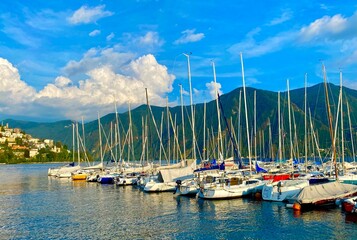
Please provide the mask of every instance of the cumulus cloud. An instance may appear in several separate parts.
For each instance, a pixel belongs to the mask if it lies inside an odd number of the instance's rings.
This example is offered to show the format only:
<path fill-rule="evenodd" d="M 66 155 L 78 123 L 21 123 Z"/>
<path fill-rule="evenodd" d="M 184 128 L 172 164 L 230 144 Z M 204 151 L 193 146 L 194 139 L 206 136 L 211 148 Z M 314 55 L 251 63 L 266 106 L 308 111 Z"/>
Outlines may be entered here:
<path fill-rule="evenodd" d="M 0 58 L 0 110 L 8 114 L 18 113 L 19 114 L 25 114 L 28 108 L 28 104 L 32 102 L 34 98 L 36 93 L 35 89 L 29 86 L 24 82 L 20 78 L 18 71 L 7 59 Z"/>
<path fill-rule="evenodd" d="M 111 16 L 115 13 L 108 11 L 104 10 L 105 6 L 106 5 L 102 5 L 91 8 L 87 6 L 83 6 L 81 7 L 73 13 L 73 15 L 68 18 L 69 23 L 76 25 L 81 24 L 86 24 L 95 22 L 100 19 L 106 17 Z"/>
<path fill-rule="evenodd" d="M 61 76 L 57 77 L 54 82 L 46 85 L 43 89 L 38 92 L 21 80 L 17 69 L 10 63 L 6 60 L 0 58 L 0 111 L 7 114 L 20 115 L 25 114 L 29 116 L 36 114 L 46 114 L 46 116 L 61 118 L 64 116 L 69 119 L 78 120 L 83 116 L 87 119 L 94 119 L 98 111 L 102 114 L 106 114 L 114 111 L 114 101 L 116 101 L 119 110 L 127 110 L 129 102 L 133 107 L 146 103 L 145 88 L 147 88 L 149 93 L 150 103 L 154 105 L 165 105 L 167 93 L 173 90 L 172 86 L 175 79 L 173 75 L 169 74 L 166 67 L 158 63 L 154 56 L 149 54 L 140 57 L 126 64 L 122 64 L 122 72 L 115 72 L 112 67 L 105 65 L 94 68 L 90 70 L 86 73 L 88 78 L 82 80 L 75 84 L 69 78 Z"/>
<path fill-rule="evenodd" d="M 300 34 L 301 40 L 306 42 L 316 38 L 321 38 L 326 37 L 335 36 L 341 33 L 346 30 L 348 23 L 347 19 L 342 17 L 340 14 L 331 17 L 329 16 L 324 16 L 324 17 L 316 20 L 306 27 L 304 27 L 300 30 Z"/>
<path fill-rule="evenodd" d="M 69 79 L 65 77 L 61 76 L 59 78 L 58 76 L 55 80 L 55 85 L 58 87 L 65 87 L 72 83 L 73 82 Z"/>
<path fill-rule="evenodd" d="M 97 30 L 94 30 L 88 34 L 90 35 L 88 36 L 93 37 L 99 35 L 101 32 L 102 31 L 95 29 Z"/>
<path fill-rule="evenodd" d="M 145 55 L 123 66 L 124 70 L 122 73 L 115 73 L 110 67 L 106 66 L 94 69 L 88 72 L 89 78 L 79 82 L 79 86 L 71 86 L 61 87 L 49 84 L 38 94 L 38 98 L 43 98 L 50 99 L 57 98 L 61 101 L 71 99 L 79 103 L 80 106 L 92 106 L 93 109 L 103 109 L 109 111 L 113 109 L 114 99 L 117 99 L 117 105 L 122 109 L 127 109 L 128 103 L 135 106 L 145 103 L 145 88 L 148 88 L 150 103 L 157 105 L 161 105 L 165 102 L 166 94 L 172 91 L 172 86 L 175 76 L 168 74 L 166 67 L 158 63 L 153 55 Z M 77 111 L 69 111 L 69 112 L 78 114 L 80 111 L 78 106 Z M 96 115 L 96 111 L 92 111 L 92 117 Z M 73 109 L 75 106 L 71 106 Z"/>
<path fill-rule="evenodd" d="M 126 64 L 133 59 L 138 57 L 141 55 L 151 54 L 149 53 L 154 52 L 164 43 L 160 38 L 157 32 L 148 32 L 143 35 L 137 35 L 125 34 L 123 37 L 122 42 L 128 45 L 117 44 L 112 47 L 108 48 L 92 48 L 87 51 L 79 61 L 70 60 L 62 70 L 64 74 L 71 77 L 75 76 L 79 76 L 85 74 L 91 70 L 100 66 L 106 66 L 110 67 L 114 71 L 122 71 L 124 63 Z M 127 51 L 132 48 L 133 52 Z M 110 34 L 113 36 L 115 34 Z"/>
<path fill-rule="evenodd" d="M 205 37 L 204 33 L 195 33 L 196 29 L 188 29 L 181 32 L 182 36 L 173 43 L 176 44 L 183 44 L 191 42 L 196 42 L 201 40 Z"/>
<path fill-rule="evenodd" d="M 92 48 L 87 51 L 79 61 L 72 60 L 68 62 L 64 68 L 63 67 L 63 72 L 67 75 L 71 77 L 77 75 L 85 74 L 91 70 L 100 66 L 108 66 L 114 70 L 118 70 L 125 64 L 135 57 L 135 53 L 125 52 L 121 52 L 116 49 L 116 47 L 111 48 Z"/>
<path fill-rule="evenodd" d="M 221 94 L 222 96 L 221 85 L 220 83 L 216 83 L 213 81 L 210 82 L 205 84 L 210 95 L 213 99 L 216 99 L 217 97 L 217 92 L 220 96 Z"/>

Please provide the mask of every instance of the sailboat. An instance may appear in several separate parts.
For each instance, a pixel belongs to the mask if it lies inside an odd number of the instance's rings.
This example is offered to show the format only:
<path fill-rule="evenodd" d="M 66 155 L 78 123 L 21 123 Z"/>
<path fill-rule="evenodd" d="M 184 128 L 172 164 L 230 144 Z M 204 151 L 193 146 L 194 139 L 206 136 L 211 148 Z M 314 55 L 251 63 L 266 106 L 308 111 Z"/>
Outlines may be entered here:
<path fill-rule="evenodd" d="M 335 205 L 336 200 L 348 197 L 357 195 L 357 185 L 345 184 L 338 182 L 338 170 L 336 162 L 335 136 L 333 130 L 332 117 L 329 100 L 327 85 L 325 65 L 322 65 L 325 89 L 325 95 L 328 118 L 331 141 L 332 155 L 332 161 L 334 166 L 335 180 L 337 181 L 308 186 L 302 189 L 300 193 L 294 196 L 290 201 L 294 203 L 293 208 L 296 210 L 307 209 L 317 207 L 328 206 Z"/>
<path fill-rule="evenodd" d="M 72 172 L 77 171 L 81 169 L 80 163 L 80 159 L 78 159 L 78 163 L 76 166 L 74 163 L 75 159 L 75 143 L 74 145 L 75 139 L 75 125 L 76 124 L 72 123 L 72 127 L 73 145 L 73 152 L 72 150 L 73 158 L 73 162 L 64 166 L 57 168 L 49 168 L 48 171 L 48 175 L 51 176 L 55 176 L 61 178 L 70 178 Z M 78 129 L 78 124 L 77 127 Z"/>
<path fill-rule="evenodd" d="M 248 118 L 245 89 L 244 70 L 242 54 L 240 55 L 241 59 L 242 73 L 243 85 L 244 97 L 247 134 L 247 138 L 249 161 L 249 177 L 245 176 L 241 170 L 241 175 L 236 175 L 228 176 L 223 173 L 212 185 L 208 187 L 204 185 L 200 186 L 200 190 L 197 194 L 197 197 L 205 199 L 226 199 L 237 198 L 241 197 L 257 192 L 261 192 L 263 187 L 265 183 L 261 180 L 252 177 L 252 166 L 249 135 Z M 225 121 L 229 136 L 234 148 L 235 157 L 236 157 L 239 163 L 239 168 L 243 169 L 242 161 L 238 153 L 238 149 L 232 135 L 229 125 L 225 116 L 219 94 L 218 93 L 218 98 L 220 110 Z"/>
<path fill-rule="evenodd" d="M 301 191 L 304 187 L 309 186 L 309 181 L 307 180 L 283 180 L 276 182 L 268 183 L 263 186 L 262 192 L 262 196 L 263 200 L 270 201 L 286 201 Z"/>

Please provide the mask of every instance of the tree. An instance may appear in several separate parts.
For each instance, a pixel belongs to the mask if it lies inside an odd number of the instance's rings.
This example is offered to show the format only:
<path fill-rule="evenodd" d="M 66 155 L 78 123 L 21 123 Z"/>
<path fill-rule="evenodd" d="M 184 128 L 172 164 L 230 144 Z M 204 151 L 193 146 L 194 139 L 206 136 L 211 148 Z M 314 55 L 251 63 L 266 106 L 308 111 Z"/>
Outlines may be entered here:
<path fill-rule="evenodd" d="M 22 146 L 23 144 L 23 139 L 19 137 L 16 137 L 15 140 L 16 144 Z"/>

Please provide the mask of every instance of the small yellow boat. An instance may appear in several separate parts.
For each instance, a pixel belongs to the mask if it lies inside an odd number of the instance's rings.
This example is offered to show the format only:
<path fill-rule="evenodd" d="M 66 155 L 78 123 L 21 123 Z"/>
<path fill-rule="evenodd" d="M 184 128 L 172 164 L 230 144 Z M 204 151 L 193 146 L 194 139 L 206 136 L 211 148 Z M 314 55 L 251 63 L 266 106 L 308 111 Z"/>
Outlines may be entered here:
<path fill-rule="evenodd" d="M 82 180 L 86 180 L 87 178 L 87 173 L 81 172 L 73 174 L 72 175 L 72 179 L 73 181 Z"/>

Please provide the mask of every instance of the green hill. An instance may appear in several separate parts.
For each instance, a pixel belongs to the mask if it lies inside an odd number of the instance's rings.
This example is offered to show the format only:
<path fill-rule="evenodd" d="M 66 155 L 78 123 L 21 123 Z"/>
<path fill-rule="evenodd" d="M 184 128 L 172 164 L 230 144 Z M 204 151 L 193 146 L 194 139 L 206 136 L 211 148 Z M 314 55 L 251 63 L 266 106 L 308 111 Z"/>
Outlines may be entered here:
<path fill-rule="evenodd" d="M 127 157 L 129 151 L 138 159 L 142 153 L 142 145 L 143 125 L 148 122 L 147 132 L 149 132 L 147 141 L 149 152 L 147 157 L 158 160 L 160 152 L 160 143 L 157 132 L 160 132 L 162 115 L 163 113 L 162 144 L 168 153 L 168 140 L 166 108 L 152 106 L 153 119 L 145 104 L 131 110 L 132 126 L 132 138 L 128 132 L 129 124 L 129 112 L 118 114 L 118 121 L 120 130 L 121 146 L 125 146 L 123 156 Z M 250 88 L 246 88 L 247 98 L 248 119 L 250 135 L 253 146 L 254 112 L 254 91 L 256 91 L 257 145 L 257 154 L 268 157 L 272 154 L 276 157 L 279 136 L 278 131 L 278 93 L 274 92 Z M 233 124 L 233 134 L 238 141 L 240 152 L 244 157 L 248 154 L 244 105 L 242 88 L 238 88 L 221 96 L 221 101 L 227 121 Z M 318 138 L 319 148 L 327 148 L 331 146 L 326 110 L 324 84 L 318 84 L 307 88 L 307 105 L 310 110 L 314 133 Z M 72 121 L 62 121 L 50 123 L 40 123 L 7 119 L 2 121 L 12 127 L 17 127 L 36 137 L 43 138 L 50 138 L 65 144 L 70 148 L 72 147 Z M 294 156 L 304 153 L 304 118 L 305 88 L 290 91 L 291 104 L 292 138 L 294 142 Z M 206 104 L 206 142 L 209 137 L 210 142 L 206 144 L 206 148 L 210 153 L 211 157 L 217 157 L 217 144 L 212 140 L 217 138 L 218 124 L 216 102 L 212 101 Z M 348 101 L 350 108 L 352 127 L 356 128 L 357 96 L 357 91 L 343 87 L 344 99 L 343 104 L 346 148 L 350 149 L 350 136 L 346 102 Z M 94 120 L 85 124 L 85 146 L 95 157 L 99 157 L 99 142 L 98 121 Z M 179 142 L 180 150 L 183 151 L 181 106 L 169 108 L 173 123 L 176 120 L 177 132 L 177 139 L 174 138 L 174 131 L 170 126 L 170 158 L 174 158 L 174 143 Z M 290 143 L 287 92 L 281 92 L 280 97 L 284 147 L 284 156 L 289 157 Z M 110 129 L 115 132 L 116 115 L 112 113 L 102 117 L 100 121 L 103 127 L 102 136 L 102 142 L 103 146 L 115 141 L 115 134 L 110 134 Z M 199 153 L 203 152 L 204 103 L 195 104 L 195 126 Z M 190 124 L 191 112 L 190 106 L 184 106 L 185 117 L 186 155 L 191 158 L 192 148 L 192 132 Z M 332 84 L 328 84 L 332 114 L 336 116 L 339 92 L 339 87 Z M 226 151 L 225 156 L 232 156 L 232 150 L 223 116 L 221 122 Z M 314 147 L 313 136 L 310 130 L 310 121 L 308 127 L 309 152 L 313 152 Z M 269 126 L 271 130 L 272 147 L 269 144 Z M 133 148 L 129 150 L 128 144 L 130 138 L 133 143 Z M 82 126 L 79 124 L 79 131 L 82 136 Z M 155 119 L 157 130 L 152 120 Z M 176 156 L 178 151 L 176 146 Z"/>

